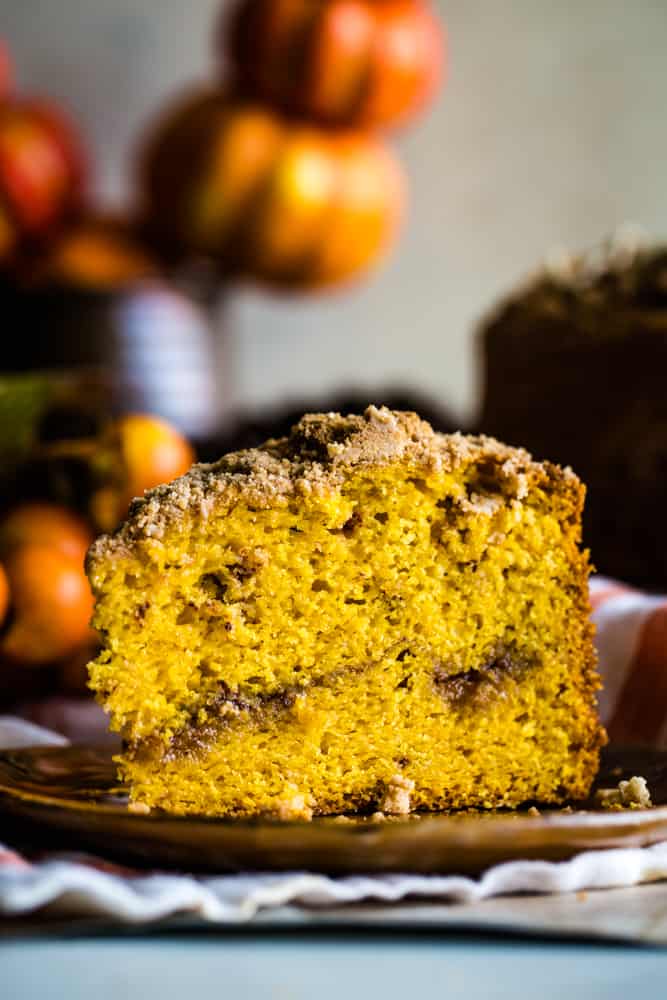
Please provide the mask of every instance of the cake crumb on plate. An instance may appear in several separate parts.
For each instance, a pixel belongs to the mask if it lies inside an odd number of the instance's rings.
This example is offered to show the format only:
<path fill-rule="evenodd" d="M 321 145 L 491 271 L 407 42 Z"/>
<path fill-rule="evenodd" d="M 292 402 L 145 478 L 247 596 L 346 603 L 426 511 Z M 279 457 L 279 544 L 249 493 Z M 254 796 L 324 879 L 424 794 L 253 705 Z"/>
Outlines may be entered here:
<path fill-rule="evenodd" d="M 415 782 L 399 774 L 392 777 L 388 783 L 381 805 L 380 811 L 386 814 L 393 815 L 405 815 L 410 813 L 410 796 L 415 787 Z"/>
<path fill-rule="evenodd" d="M 652 806 L 650 792 L 645 778 L 640 776 L 634 776 L 628 780 L 621 780 L 616 788 L 605 788 L 597 790 L 595 794 L 595 803 L 604 809 L 641 808 L 648 808 Z"/>

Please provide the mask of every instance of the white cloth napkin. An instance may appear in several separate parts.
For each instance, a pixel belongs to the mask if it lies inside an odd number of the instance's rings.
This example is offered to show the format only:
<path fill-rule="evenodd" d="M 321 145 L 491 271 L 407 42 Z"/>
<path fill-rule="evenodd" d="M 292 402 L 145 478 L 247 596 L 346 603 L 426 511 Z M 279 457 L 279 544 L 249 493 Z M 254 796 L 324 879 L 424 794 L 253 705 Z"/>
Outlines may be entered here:
<path fill-rule="evenodd" d="M 304 872 L 196 877 L 182 874 L 121 875 L 98 870 L 90 862 L 56 859 L 33 864 L 3 864 L 0 847 L 0 915 L 17 917 L 57 903 L 59 912 L 89 916 L 93 914 L 111 917 L 123 923 L 134 924 L 188 914 L 216 924 L 241 924 L 252 920 L 261 911 L 290 905 L 325 908 L 369 902 L 391 904 L 411 899 L 470 904 L 493 897 L 521 893 L 554 894 L 599 889 L 626 887 L 667 878 L 667 844 L 663 843 L 649 848 L 587 852 L 563 863 L 523 861 L 500 864 L 486 871 L 479 880 L 458 876 L 387 875 L 331 877 Z"/>
<path fill-rule="evenodd" d="M 585 890 L 628 887 L 667 878 L 667 842 L 649 848 L 591 851 L 564 862 L 516 861 L 493 866 L 478 879 L 459 876 L 386 875 L 334 877 L 302 872 L 208 876 L 128 871 L 86 855 L 53 855 L 33 863 L 0 844 L 0 915 L 14 918 L 45 909 L 72 916 L 102 916 L 132 925 L 186 915 L 217 924 L 239 925 L 291 906 L 301 908 L 316 919 L 345 909 L 345 920 L 349 922 L 354 904 L 394 904 L 412 900 L 464 905 L 470 922 L 470 907 L 488 899 L 520 893 L 543 894 L 581 893 Z M 6 748 L 38 744 L 62 745 L 64 738 L 18 719 L 0 716 L 0 747 Z M 600 934 L 600 924 L 591 933 Z"/>

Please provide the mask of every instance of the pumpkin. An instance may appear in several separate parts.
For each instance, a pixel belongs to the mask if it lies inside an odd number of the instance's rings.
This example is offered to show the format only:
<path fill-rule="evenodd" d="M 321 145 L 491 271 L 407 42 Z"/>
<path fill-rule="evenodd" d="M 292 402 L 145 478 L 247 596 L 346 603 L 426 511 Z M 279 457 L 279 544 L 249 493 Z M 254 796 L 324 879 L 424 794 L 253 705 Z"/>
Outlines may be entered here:
<path fill-rule="evenodd" d="M 25 243 L 46 237 L 80 201 L 83 177 L 83 159 L 77 137 L 72 127 L 60 111 L 43 101 L 10 99 L 0 103 L 0 263 L 5 263 L 11 254 Z"/>
<path fill-rule="evenodd" d="M 425 0 L 241 0 L 228 31 L 225 19 L 221 36 L 224 53 L 228 50 L 242 89 L 289 112 L 331 124 L 390 127 L 413 116 L 433 94 L 442 75 L 444 56 L 444 33 Z"/>
<path fill-rule="evenodd" d="M 143 161 L 142 180 L 148 229 L 162 250 L 173 257 L 194 256 L 210 257 L 226 273 L 247 274 L 279 285 L 306 288 L 337 283 L 366 269 L 388 245 L 396 230 L 403 203 L 402 175 L 393 156 L 377 138 L 360 131 L 332 132 L 291 122 L 261 105 L 233 100 L 216 91 L 193 96 L 171 111 L 148 142 Z"/>
<path fill-rule="evenodd" d="M 83 643 L 91 639 L 89 624 L 93 611 L 94 599 L 81 561 L 66 554 L 56 546 L 29 541 L 12 549 L 5 558 L 5 566 L 11 598 L 11 618 L 0 639 L 0 656 L 12 662 L 29 666 L 38 666 L 69 656 Z"/>

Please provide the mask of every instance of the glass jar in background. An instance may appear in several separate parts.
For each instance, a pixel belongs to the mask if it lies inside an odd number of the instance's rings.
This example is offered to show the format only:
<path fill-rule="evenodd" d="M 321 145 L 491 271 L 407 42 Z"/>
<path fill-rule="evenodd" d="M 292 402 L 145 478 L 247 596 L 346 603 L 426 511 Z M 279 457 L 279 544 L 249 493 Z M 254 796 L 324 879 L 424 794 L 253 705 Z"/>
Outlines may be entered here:
<path fill-rule="evenodd" d="M 27 288 L 5 287 L 0 293 L 7 330 L 0 353 L 0 374 L 73 375 L 89 385 L 98 384 L 110 413 L 148 412 L 165 418 L 196 443 L 222 432 L 232 401 L 229 355 L 230 351 L 221 302 L 218 296 L 199 301 L 175 286 L 157 279 L 147 279 L 113 289 L 58 286 Z"/>

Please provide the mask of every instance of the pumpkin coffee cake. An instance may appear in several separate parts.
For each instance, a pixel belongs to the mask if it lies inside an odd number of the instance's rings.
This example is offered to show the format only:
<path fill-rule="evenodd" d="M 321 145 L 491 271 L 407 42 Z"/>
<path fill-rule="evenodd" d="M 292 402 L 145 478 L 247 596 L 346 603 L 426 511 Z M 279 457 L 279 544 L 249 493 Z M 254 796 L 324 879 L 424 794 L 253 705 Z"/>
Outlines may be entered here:
<path fill-rule="evenodd" d="M 578 547 L 584 489 L 573 473 L 486 438 L 438 435 L 415 415 L 370 407 L 363 416 L 306 415 L 286 437 L 203 466 L 134 502 L 127 522 L 113 535 L 100 538 L 89 551 L 88 570 L 97 600 L 95 622 L 105 646 L 90 670 L 91 685 L 125 743 L 118 763 L 136 808 L 222 816 L 272 815 L 283 818 L 375 810 L 392 813 L 451 808 L 516 806 L 528 801 L 554 804 L 588 795 L 604 736 L 595 711 L 596 676 L 587 592 L 588 558 Z"/>

